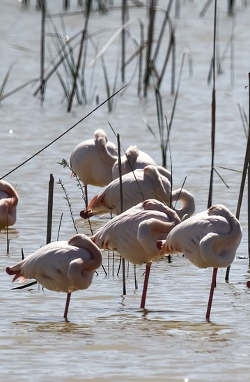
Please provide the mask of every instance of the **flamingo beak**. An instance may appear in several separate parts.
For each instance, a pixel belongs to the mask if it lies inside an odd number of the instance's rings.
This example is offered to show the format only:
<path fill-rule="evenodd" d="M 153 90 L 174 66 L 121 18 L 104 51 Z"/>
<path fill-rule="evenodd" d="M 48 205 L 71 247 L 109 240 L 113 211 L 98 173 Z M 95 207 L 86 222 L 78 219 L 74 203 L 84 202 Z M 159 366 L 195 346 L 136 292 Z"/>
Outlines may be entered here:
<path fill-rule="evenodd" d="M 80 213 L 80 215 L 83 219 L 87 219 L 94 215 L 94 214 L 91 209 L 84 209 L 86 210 L 82 210 Z"/>

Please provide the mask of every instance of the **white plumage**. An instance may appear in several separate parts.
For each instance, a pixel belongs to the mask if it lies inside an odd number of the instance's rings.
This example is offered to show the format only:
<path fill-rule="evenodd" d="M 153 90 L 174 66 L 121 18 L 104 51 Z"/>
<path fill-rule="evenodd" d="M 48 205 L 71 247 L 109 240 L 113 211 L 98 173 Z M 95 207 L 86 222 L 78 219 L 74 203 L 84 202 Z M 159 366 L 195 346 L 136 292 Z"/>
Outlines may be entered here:
<path fill-rule="evenodd" d="M 82 181 L 85 185 L 106 186 L 112 179 L 112 168 L 117 158 L 117 151 L 115 145 L 108 141 L 106 133 L 101 129 L 97 129 L 94 134 L 94 139 L 85 140 L 77 145 L 72 152 L 70 158 L 70 165 L 72 170 Z"/>
<path fill-rule="evenodd" d="M 55 291 L 67 293 L 70 298 L 70 293 L 77 290 L 88 288 L 92 281 L 93 275 L 96 269 L 101 265 L 102 258 L 99 248 L 87 236 L 83 235 L 77 234 L 68 241 L 63 241 L 53 242 L 44 246 L 12 267 L 7 267 L 6 272 L 14 277 L 13 282 L 20 277 L 24 279 L 35 279 L 46 288 Z M 66 303 L 64 316 L 67 321 L 67 317 L 69 298 L 68 298 Z"/>
<path fill-rule="evenodd" d="M 5 227 L 8 226 L 15 224 L 16 220 L 16 207 L 18 203 L 19 198 L 17 193 L 13 186 L 9 183 L 7 181 L 1 180 L 0 183 L 0 230 Z"/>

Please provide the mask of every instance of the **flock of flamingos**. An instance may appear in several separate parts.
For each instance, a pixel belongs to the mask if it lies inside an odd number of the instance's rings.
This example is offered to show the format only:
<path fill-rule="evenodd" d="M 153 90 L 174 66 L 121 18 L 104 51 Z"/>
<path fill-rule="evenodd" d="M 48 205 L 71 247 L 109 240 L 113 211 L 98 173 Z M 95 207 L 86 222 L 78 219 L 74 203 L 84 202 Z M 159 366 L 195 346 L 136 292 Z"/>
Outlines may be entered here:
<path fill-rule="evenodd" d="M 242 236 L 241 224 L 232 213 L 223 205 L 214 205 L 207 210 L 192 216 L 195 209 L 194 197 L 185 189 L 171 190 L 171 175 L 169 171 L 155 163 L 151 157 L 134 146 L 130 146 L 121 160 L 121 167 L 123 200 L 121 209 L 120 186 L 120 177 L 116 147 L 108 140 L 104 130 L 95 130 L 94 139 L 86 140 L 77 145 L 71 153 L 70 166 L 72 170 L 83 182 L 87 198 L 87 185 L 106 187 L 91 200 L 86 209 L 80 212 L 82 219 L 111 211 L 117 215 L 90 237 L 83 234 L 74 235 L 70 240 L 53 242 L 46 245 L 15 265 L 5 269 L 7 273 L 14 276 L 13 280 L 35 279 L 46 288 L 55 291 L 67 292 L 67 298 L 63 318 L 68 322 L 68 310 L 72 291 L 89 288 L 95 271 L 102 263 L 101 249 L 117 250 L 120 255 L 134 264 L 146 264 L 145 278 L 141 302 L 141 308 L 145 307 L 146 296 L 149 274 L 152 261 L 160 259 L 165 255 L 176 253 L 183 253 L 185 257 L 195 265 L 202 268 L 214 267 L 213 276 L 206 316 L 207 321 L 209 321 L 214 288 L 215 288 L 217 267 L 228 267 L 233 261 Z M 18 193 L 7 181 L 0 181 L 0 229 L 14 224 L 16 220 L 16 209 L 18 202 Z M 170 208 L 177 199 L 183 204 L 181 209 Z"/>

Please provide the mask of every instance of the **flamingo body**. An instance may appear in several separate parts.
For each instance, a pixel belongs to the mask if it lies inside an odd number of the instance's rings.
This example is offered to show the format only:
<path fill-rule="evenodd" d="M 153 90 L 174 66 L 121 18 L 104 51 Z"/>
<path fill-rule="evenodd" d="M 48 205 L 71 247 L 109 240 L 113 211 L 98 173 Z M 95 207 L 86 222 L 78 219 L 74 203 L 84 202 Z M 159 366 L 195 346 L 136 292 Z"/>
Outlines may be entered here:
<path fill-rule="evenodd" d="M 17 193 L 13 186 L 11 185 L 6 181 L 1 180 L 0 183 L 0 230 L 5 227 L 8 226 L 15 224 L 16 220 L 16 207 L 18 203 L 19 198 Z"/>
<path fill-rule="evenodd" d="M 138 150 L 136 146 L 129 146 L 127 150 L 126 149 L 126 154 L 121 157 L 121 175 L 128 173 L 137 169 L 142 169 L 148 165 L 155 165 L 155 161 L 146 153 L 140 150 Z M 112 173 L 113 179 L 115 179 L 119 177 L 119 168 L 118 159 L 114 164 L 112 169 Z"/>
<path fill-rule="evenodd" d="M 104 186 L 108 184 L 112 179 L 112 167 L 117 158 L 117 151 L 114 144 L 108 141 L 106 134 L 103 130 L 100 129 L 95 131 L 94 135 L 95 135 L 94 139 L 85 140 L 77 145 L 72 152 L 70 158 L 70 165 L 72 170 L 82 181 L 86 185 L 90 184 L 97 186 Z"/>
<path fill-rule="evenodd" d="M 168 207 L 159 201 L 153 200 L 147 200 L 131 208 L 109 221 L 92 236 L 92 240 L 96 243 L 98 247 L 106 249 L 117 250 L 121 256 L 135 264 L 139 264 L 148 263 L 154 260 L 160 259 L 163 255 L 157 245 L 157 241 L 164 237 L 174 226 L 180 222 L 178 215 Z"/>
<path fill-rule="evenodd" d="M 70 293 L 80 289 L 86 289 L 90 286 L 95 270 L 101 265 L 102 257 L 99 249 L 87 236 L 83 235 L 77 234 L 68 241 L 60 241 L 50 243 L 39 249 L 14 266 L 5 268 L 7 273 L 14 276 L 13 282 L 20 277 L 24 279 L 35 279 L 46 288 L 55 291 L 66 292 L 70 298 Z M 67 310 L 65 307 L 65 318 L 67 321 Z M 67 301 L 69 305 L 69 299 Z"/>
<path fill-rule="evenodd" d="M 242 235 L 240 223 L 228 209 L 223 205 L 216 205 L 211 207 L 207 210 L 197 214 L 183 221 L 170 232 L 163 247 L 166 253 L 182 252 L 186 258 L 192 262 L 196 266 L 201 268 L 212 267 L 216 268 L 229 266 L 233 261 L 235 256 L 236 250 L 241 240 Z"/>
<path fill-rule="evenodd" d="M 128 173 L 122 176 L 123 206 L 123 212 L 144 200 L 153 198 L 161 201 L 167 204 L 170 204 L 170 200 L 172 195 L 172 201 L 178 198 L 183 201 L 185 208 L 177 212 L 181 217 L 187 212 L 190 216 L 194 211 L 194 200 L 192 195 L 185 190 L 176 190 L 171 194 L 171 185 L 169 179 L 158 171 L 157 166 L 150 165 L 142 169 L 138 169 L 133 172 Z M 121 210 L 120 199 L 120 179 L 115 179 L 101 192 L 93 198 L 87 208 L 88 209 L 80 214 L 84 218 L 99 214 L 107 213 L 110 210 L 116 214 L 119 214 Z"/>

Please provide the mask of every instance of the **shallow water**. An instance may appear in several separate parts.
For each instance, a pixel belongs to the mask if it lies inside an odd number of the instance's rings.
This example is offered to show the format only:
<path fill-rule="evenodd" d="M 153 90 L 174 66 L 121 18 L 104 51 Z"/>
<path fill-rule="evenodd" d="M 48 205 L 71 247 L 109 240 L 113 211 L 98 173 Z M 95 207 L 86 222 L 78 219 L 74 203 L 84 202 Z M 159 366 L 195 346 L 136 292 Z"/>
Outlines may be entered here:
<path fill-rule="evenodd" d="M 0 344 L 1 380 L 17 381 L 50 381 L 56 378 L 64 382 L 93 381 L 162 381 L 172 382 L 206 381 L 235 382 L 249 379 L 249 293 L 245 285 L 248 278 L 246 196 L 243 202 L 241 214 L 243 237 L 231 270 L 230 284 L 224 282 L 225 270 L 219 270 L 210 324 L 204 321 L 212 270 L 197 269 L 181 256 L 174 257 L 171 265 L 164 259 L 152 265 L 146 311 L 139 310 L 144 268 L 137 267 L 139 290 L 135 292 L 132 265 L 127 278 L 127 295 L 122 297 L 121 276 L 117 276 L 119 260 L 104 252 L 103 263 L 109 274 L 107 278 L 100 268 L 90 288 L 73 294 L 69 312 L 70 323 L 64 323 L 62 318 L 66 295 L 45 290 L 35 286 L 25 290 L 13 291 L 10 279 L 4 270 L 21 258 L 21 247 L 26 256 L 46 242 L 47 194 L 50 173 L 54 173 L 55 183 L 52 239 L 56 240 L 60 216 L 63 211 L 60 239 L 68 239 L 75 232 L 63 191 L 57 181 L 61 178 L 69 195 L 79 231 L 89 233 L 89 225 L 78 218 L 83 205 L 78 187 L 67 169 L 63 169 L 58 163 L 62 158 L 68 159 L 72 149 L 80 140 L 92 137 L 96 128 L 104 128 L 113 142 L 115 139 L 107 121 L 120 133 L 123 149 L 132 143 L 146 151 L 160 164 L 161 158 L 158 141 L 147 130 L 145 120 L 157 132 L 157 121 L 154 97 L 151 93 L 147 100 L 139 100 L 136 95 L 136 79 L 124 94 L 118 97 L 114 113 L 107 113 L 106 105 L 48 149 L 6 178 L 16 187 L 20 197 L 17 222 L 9 231 L 10 253 L 6 255 L 6 231 L 0 233 L 1 310 L 0 317 Z M 201 6 L 199 1 L 187 2 L 182 6 L 180 19 L 175 19 L 177 38 L 177 63 L 179 68 L 182 51 L 189 49 L 193 62 L 193 76 L 184 68 L 171 139 L 173 163 L 174 186 L 179 188 L 187 175 L 185 187 L 194 194 L 197 212 L 206 209 L 210 164 L 210 117 L 211 87 L 207 87 L 207 77 L 212 51 L 212 7 L 204 19 L 198 17 Z M 213 203 L 223 203 L 235 213 L 241 177 L 240 173 L 223 170 L 219 166 L 242 170 L 246 141 L 237 105 L 241 104 L 247 110 L 247 74 L 249 70 L 249 7 L 245 9 L 239 0 L 235 22 L 235 60 L 234 87 L 230 86 L 230 56 L 225 60 L 224 73 L 217 78 L 217 105 L 216 166 L 230 188 L 226 187 L 215 174 Z M 95 106 L 92 102 L 86 106 L 74 106 L 72 113 L 66 113 L 66 104 L 56 78 L 48 86 L 44 106 L 32 96 L 33 88 L 28 87 L 3 101 L 0 106 L 0 177 L 6 173 L 75 123 Z M 0 18 L 0 47 L 2 54 L 0 78 L 4 77 L 10 65 L 14 64 L 7 86 L 8 91 L 30 79 L 39 76 L 39 51 L 40 15 L 31 4 L 30 10 L 23 10 L 17 2 L 2 0 Z M 94 14 L 90 26 L 92 31 L 103 30 L 98 40 L 101 47 L 120 26 L 120 11 L 113 11 L 105 15 Z M 222 53 L 230 36 L 232 22 L 222 7 L 219 12 L 219 47 Z M 109 49 L 105 55 L 110 77 L 114 78 L 116 57 L 119 51 L 118 39 Z M 170 117 L 173 98 L 169 94 L 168 76 L 162 87 L 164 112 Z M 106 96 L 101 66 L 97 66 L 94 86 L 102 101 Z M 79 16 L 65 18 L 69 36 L 78 31 L 81 20 Z M 145 11 L 133 9 L 131 18 L 145 17 Z M 94 230 L 106 221 L 106 217 L 93 219 Z M 61 10 L 61 3 L 53 2 L 53 12 Z M 138 25 L 135 21 L 130 30 L 138 33 Z M 90 198 L 99 188 L 89 187 Z M 133 74 L 134 66 L 127 73 L 128 79 Z M 132 52 L 135 46 L 130 45 L 128 49 Z M 90 48 L 90 61 L 94 53 Z M 90 86 L 90 67 L 88 81 Z"/>

